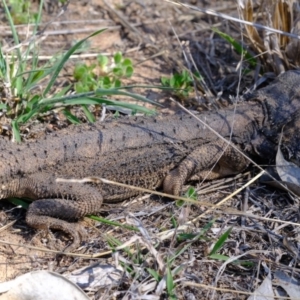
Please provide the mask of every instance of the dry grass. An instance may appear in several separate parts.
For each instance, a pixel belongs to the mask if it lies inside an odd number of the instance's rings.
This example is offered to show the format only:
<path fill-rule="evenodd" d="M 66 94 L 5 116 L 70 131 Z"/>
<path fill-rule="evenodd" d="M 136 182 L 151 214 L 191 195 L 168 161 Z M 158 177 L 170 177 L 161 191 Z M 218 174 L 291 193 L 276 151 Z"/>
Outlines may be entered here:
<path fill-rule="evenodd" d="M 58 255 L 28 246 L 32 243 L 32 231 L 21 222 L 12 232 L 4 232 L 0 241 L 2 257 L 1 280 L 9 279 L 31 270 L 49 269 L 65 274 L 86 266 L 95 272 L 103 269 L 104 264 L 122 271 L 121 277 L 107 285 L 93 286 L 95 278 L 89 277 L 90 285 L 86 290 L 91 299 L 207 299 L 247 299 L 260 285 L 268 273 L 275 277 L 276 272 L 281 271 L 299 281 L 300 271 L 298 255 L 300 239 L 298 199 L 287 193 L 267 187 L 257 182 L 260 175 L 253 168 L 252 173 L 241 174 L 236 177 L 196 185 L 199 203 L 186 203 L 182 206 L 153 195 L 130 200 L 116 206 L 105 206 L 103 214 L 110 220 L 126 225 L 135 226 L 136 230 L 100 223 L 88 226 L 90 240 L 76 254 Z M 297 1 L 263 1 L 255 7 L 252 1 L 245 0 L 236 12 L 236 2 L 224 1 L 212 1 L 208 7 L 198 6 L 205 12 L 200 12 L 185 5 L 177 5 L 159 1 L 146 1 L 143 5 L 135 1 L 121 1 L 113 3 L 99 1 L 88 9 L 84 4 L 81 9 L 92 10 L 99 22 L 99 14 L 112 28 L 110 34 L 92 43 L 92 49 L 113 53 L 115 49 L 127 51 L 136 62 L 135 83 L 157 83 L 160 76 L 186 68 L 192 72 L 198 69 L 205 79 L 200 82 L 195 81 L 195 94 L 183 101 L 185 105 L 200 109 L 205 105 L 220 107 L 230 101 L 229 95 L 238 95 L 251 88 L 260 74 L 276 75 L 283 71 L 297 67 L 300 63 L 300 40 L 261 28 L 264 26 L 296 35 L 300 34 L 299 12 L 291 6 Z M 232 46 L 210 30 L 213 25 L 244 45 L 257 61 L 257 68 L 252 68 L 246 75 L 244 71 L 250 67 L 248 62 L 234 51 Z M 233 229 L 217 254 L 231 257 L 226 261 L 219 260 L 209 255 L 215 245 L 229 228 Z M 62 33 L 59 27 L 57 36 L 48 38 L 40 48 L 51 55 L 51 45 L 55 48 Z M 70 4 L 68 8 L 71 16 L 82 20 L 84 15 L 77 15 L 77 7 Z M 169 102 L 166 95 L 162 93 L 160 101 L 166 105 L 169 111 L 174 109 L 174 104 Z M 242 21 L 254 22 L 253 26 L 230 20 L 230 13 Z M 287 294 L 273 282 L 273 289 L 287 300 Z M 204 9 L 212 9 L 216 13 L 210 14 Z M 170 22 L 176 34 L 171 34 Z M 17 217 L 8 212 L 9 218 Z M 238 259 L 240 263 L 231 263 Z"/>
<path fill-rule="evenodd" d="M 245 21 L 257 24 L 257 23 L 276 30 L 278 32 L 274 32 L 269 30 L 260 30 L 254 26 L 250 25 L 245 25 L 245 37 L 248 44 L 260 58 L 262 62 L 264 72 L 273 72 L 277 75 L 284 71 L 298 67 L 300 63 L 299 56 L 300 44 L 298 39 L 292 38 L 292 35 L 287 36 L 286 33 L 298 36 L 300 32 L 300 12 L 293 7 L 298 3 L 294 0 L 284 1 L 282 0 L 278 1 L 264 0 L 257 8 L 256 12 L 254 12 L 253 0 L 245 0 L 243 5 L 240 5 L 241 13 Z"/>

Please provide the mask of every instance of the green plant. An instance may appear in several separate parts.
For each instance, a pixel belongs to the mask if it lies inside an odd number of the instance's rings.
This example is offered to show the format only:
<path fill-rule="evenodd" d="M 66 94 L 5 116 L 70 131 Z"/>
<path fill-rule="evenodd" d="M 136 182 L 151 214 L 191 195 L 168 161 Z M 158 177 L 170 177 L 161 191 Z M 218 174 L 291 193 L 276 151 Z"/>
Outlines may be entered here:
<path fill-rule="evenodd" d="M 177 299 L 175 292 L 176 285 L 175 284 L 173 279 L 173 275 L 171 270 L 169 266 L 167 268 L 166 280 L 166 284 L 168 296 L 168 298 L 173 300 Z"/>
<path fill-rule="evenodd" d="M 230 257 L 223 255 L 217 253 L 223 246 L 231 232 L 232 231 L 232 227 L 231 227 L 223 234 L 222 234 L 218 241 L 215 244 L 213 248 L 209 254 L 209 258 L 221 260 L 226 260 Z"/>
<path fill-rule="evenodd" d="M 30 54 L 30 47 L 25 53 L 21 53 L 19 49 L 11 55 L 11 59 L 8 63 L 0 48 L 0 78 L 6 88 L 4 90 L 7 95 L 8 100 L 5 107 L 6 115 L 13 119 L 12 123 L 15 136 L 19 141 L 18 126 L 19 123 L 24 123 L 33 117 L 50 110 L 59 102 L 64 103 L 67 99 L 67 97 L 63 97 L 71 86 L 66 87 L 61 91 L 49 96 L 50 90 L 54 88 L 55 82 L 59 74 L 65 63 L 71 55 L 81 43 L 83 41 L 80 41 L 63 55 L 59 55 L 52 61 L 39 68 L 38 67 L 38 53 L 34 52 L 30 67 L 27 63 L 26 57 Z M 36 91 L 36 87 L 48 77 L 49 81 L 43 91 Z M 16 32 L 15 34 L 15 43 L 18 44 L 18 38 Z M 91 35 L 87 38 L 91 37 L 102 32 L 102 30 Z M 11 18 L 12 30 L 15 32 L 15 29 Z M 28 69 L 32 69 L 29 71 L 25 71 Z M 18 98 L 18 102 L 14 100 Z M 56 99 L 58 101 L 52 101 Z"/>
<path fill-rule="evenodd" d="M 218 253 L 220 249 L 224 246 L 224 244 L 228 238 L 232 230 L 232 227 L 231 227 L 223 234 L 222 234 L 216 243 L 211 251 L 208 255 L 209 258 L 223 261 L 227 261 L 229 258 L 228 256 L 224 255 Z M 248 267 L 252 267 L 253 265 L 253 263 L 249 261 L 244 261 L 236 260 L 232 263 L 242 265 Z"/>
<path fill-rule="evenodd" d="M 34 23 L 37 17 L 37 13 L 30 12 L 30 8 L 31 2 L 27 0 L 9 0 L 8 3 L 8 7 L 9 5 L 11 15 L 14 21 L 14 24 L 23 24 Z"/>
<path fill-rule="evenodd" d="M 197 192 L 195 188 L 191 186 L 191 188 L 190 186 L 186 192 L 185 191 L 184 197 L 188 198 L 189 199 L 194 200 L 196 203 L 197 199 Z M 176 204 L 178 207 L 182 207 L 186 202 L 183 200 L 178 200 L 177 199 Z"/>
<path fill-rule="evenodd" d="M 121 87 L 121 78 L 130 78 L 132 75 L 134 70 L 133 68 L 132 61 L 128 58 L 124 58 L 122 54 L 119 52 L 114 55 L 112 63 L 109 63 L 109 57 L 100 54 L 97 58 L 97 63 L 90 65 L 83 63 L 75 65 L 74 76 L 75 80 L 77 81 L 75 85 L 75 91 L 78 93 L 86 92 L 95 90 L 99 88 L 104 88 L 108 89 L 113 88 L 117 88 Z"/>
<path fill-rule="evenodd" d="M 89 105 L 101 105 L 103 104 L 130 109 L 133 113 L 140 111 L 148 114 L 155 112 L 142 106 L 110 99 L 111 96 L 120 95 L 155 104 L 156 103 L 140 95 L 126 91 L 127 87 L 120 87 L 117 81 L 118 77 L 122 75 L 129 76 L 133 70 L 131 63 L 128 59 L 123 59 L 122 55 L 116 54 L 114 58 L 116 67 L 112 70 L 112 74 L 109 78 L 111 84 L 101 85 L 96 86 L 93 90 L 86 92 L 81 92 L 71 95 L 66 95 L 72 86 L 71 84 L 58 91 L 56 89 L 56 82 L 61 71 L 71 55 L 83 46 L 88 39 L 102 33 L 105 29 L 102 29 L 77 42 L 67 52 L 55 55 L 51 60 L 42 66 L 40 66 L 38 55 L 38 51 L 33 38 L 27 49 L 22 52 L 20 47 L 17 47 L 13 52 L 9 53 L 9 60 L 6 53 L 4 54 L 0 43 L 0 81 L 2 84 L 1 91 L 6 99 L 4 103 L 0 103 L 0 106 L 8 118 L 12 119 L 12 125 L 14 138 L 20 142 L 19 124 L 28 122 L 30 119 L 38 117 L 42 114 L 54 109 L 61 109 L 69 121 L 73 123 L 79 123 L 79 120 L 70 111 L 68 107 L 80 104 L 89 122 L 94 122 L 94 117 L 89 109 Z M 5 1 L 3 1 L 5 12 L 10 25 L 15 44 L 19 45 L 19 39 L 11 13 Z M 35 24 L 34 32 L 36 32 L 41 18 L 42 8 L 42 2 L 41 1 L 39 13 L 36 19 Z M 105 66 L 105 62 L 103 58 L 99 58 L 99 64 Z M 31 59 L 27 58 L 31 55 Z"/>
<path fill-rule="evenodd" d="M 216 28 L 212 28 L 212 30 L 218 34 L 222 38 L 232 45 L 232 46 L 238 54 L 244 57 L 246 62 L 248 62 L 248 63 L 252 69 L 255 69 L 256 65 L 257 65 L 256 60 L 242 45 L 229 35 L 225 33 L 222 32 Z M 247 70 L 245 71 L 250 72 L 250 70 Z"/>
<path fill-rule="evenodd" d="M 180 73 L 176 73 L 172 76 L 170 78 L 164 77 L 161 78 L 161 82 L 164 87 L 168 87 L 173 88 L 177 96 L 182 97 L 187 97 L 193 91 L 194 85 L 194 77 L 199 78 L 199 74 L 196 73 L 192 75 L 191 75 L 190 71 L 184 70 Z"/>

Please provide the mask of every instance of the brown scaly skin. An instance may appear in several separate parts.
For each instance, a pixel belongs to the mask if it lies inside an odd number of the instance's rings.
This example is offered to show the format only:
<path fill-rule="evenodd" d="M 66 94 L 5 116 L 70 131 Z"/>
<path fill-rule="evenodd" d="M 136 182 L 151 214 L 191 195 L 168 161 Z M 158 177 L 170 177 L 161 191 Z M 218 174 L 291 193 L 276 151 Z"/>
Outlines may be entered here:
<path fill-rule="evenodd" d="M 161 185 L 165 193 L 179 195 L 183 184 L 190 180 L 212 179 L 239 173 L 248 166 L 248 160 L 191 116 L 185 114 L 165 117 L 130 117 L 111 120 L 100 124 L 72 126 L 57 133 L 52 133 L 37 141 L 15 144 L 4 140 L 0 140 L 0 199 L 11 197 L 25 197 L 34 199 L 28 210 L 26 220 L 29 225 L 35 228 L 62 230 L 73 237 L 72 249 L 80 244 L 82 231 L 77 225 L 68 223 L 77 220 L 88 214 L 92 214 L 101 211 L 102 202 L 114 202 L 137 195 L 137 191 L 106 184 L 97 184 L 56 182 L 56 178 L 78 178 L 96 176 L 123 183 L 153 190 Z M 275 156 L 278 141 L 283 125 L 287 124 L 283 139 L 284 145 L 294 160 L 299 161 L 300 153 L 299 139 L 300 117 L 300 72 L 290 71 L 278 77 L 271 85 L 247 95 L 244 100 L 239 102 L 235 108 L 231 106 L 219 111 L 207 112 L 196 115 L 225 138 L 229 140 L 248 155 L 269 159 Z"/>

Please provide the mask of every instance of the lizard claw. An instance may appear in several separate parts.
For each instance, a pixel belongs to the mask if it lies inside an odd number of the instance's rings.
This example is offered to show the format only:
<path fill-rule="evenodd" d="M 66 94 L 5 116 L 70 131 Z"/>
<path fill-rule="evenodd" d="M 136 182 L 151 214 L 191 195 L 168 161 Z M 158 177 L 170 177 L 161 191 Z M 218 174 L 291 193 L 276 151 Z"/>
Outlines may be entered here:
<path fill-rule="evenodd" d="M 85 239 L 86 233 L 82 226 L 78 224 L 70 223 L 63 220 L 52 218 L 53 217 L 35 215 L 28 212 L 26 218 L 26 222 L 32 227 L 38 229 L 47 230 L 49 233 L 49 229 L 61 230 L 69 235 L 73 238 L 73 242 L 68 246 L 64 250 L 64 252 L 71 252 L 80 246 L 82 239 Z M 58 243 L 56 239 L 55 243 L 54 248 L 62 248 L 57 246 Z"/>
<path fill-rule="evenodd" d="M 80 247 L 82 241 L 86 240 L 87 235 L 86 232 L 82 226 L 78 224 L 73 224 L 72 222 L 72 233 L 70 232 L 67 233 L 73 237 L 73 239 L 72 243 L 63 249 L 63 252 L 72 252 L 76 249 Z"/>

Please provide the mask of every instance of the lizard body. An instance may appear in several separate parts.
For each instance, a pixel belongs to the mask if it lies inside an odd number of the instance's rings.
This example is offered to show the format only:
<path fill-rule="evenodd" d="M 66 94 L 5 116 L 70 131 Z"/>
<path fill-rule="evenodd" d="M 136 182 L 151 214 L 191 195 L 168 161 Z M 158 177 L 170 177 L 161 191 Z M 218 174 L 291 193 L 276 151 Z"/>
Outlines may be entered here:
<path fill-rule="evenodd" d="M 27 197 L 34 200 L 29 207 L 26 219 L 27 223 L 33 227 L 46 229 L 51 228 L 61 230 L 73 236 L 74 247 L 80 243 L 80 230 L 69 223 L 86 215 L 101 211 L 102 202 L 115 202 L 136 195 L 138 191 L 107 184 L 100 184 L 57 182 L 56 178 L 79 178 L 95 176 L 143 188 L 152 189 L 162 186 L 164 192 L 179 196 L 183 184 L 190 180 L 212 179 L 239 173 L 248 166 L 248 160 L 227 142 L 219 138 L 206 126 L 193 117 L 187 114 L 183 115 L 148 117 L 130 117 L 89 125 L 71 126 L 57 133 L 50 133 L 40 140 L 16 144 L 4 140 L 0 140 L 0 199 L 11 197 Z M 245 96 L 245 100 L 221 110 L 205 112 L 196 115 L 228 141 L 251 156 L 261 156 L 268 159 L 275 156 L 278 139 L 284 125 L 288 124 L 283 141 L 290 155 L 299 161 L 299 151 L 297 129 L 300 118 L 300 72 L 290 71 L 281 75 L 270 85 Z"/>

